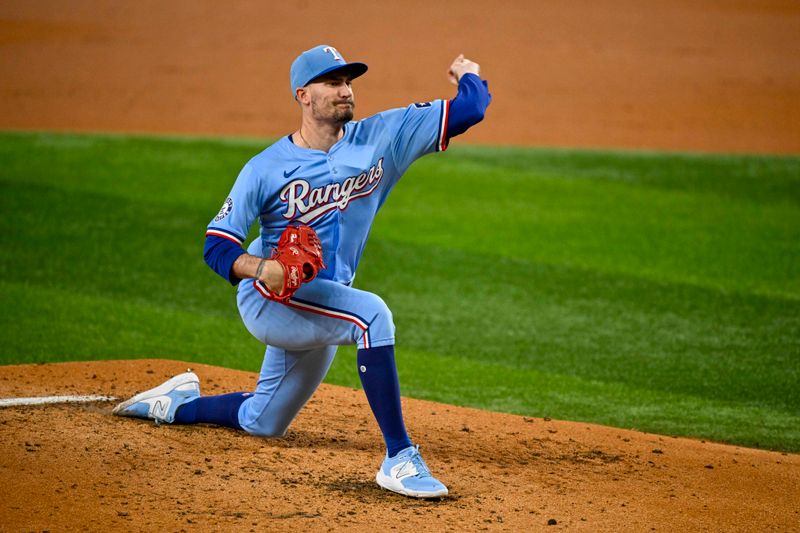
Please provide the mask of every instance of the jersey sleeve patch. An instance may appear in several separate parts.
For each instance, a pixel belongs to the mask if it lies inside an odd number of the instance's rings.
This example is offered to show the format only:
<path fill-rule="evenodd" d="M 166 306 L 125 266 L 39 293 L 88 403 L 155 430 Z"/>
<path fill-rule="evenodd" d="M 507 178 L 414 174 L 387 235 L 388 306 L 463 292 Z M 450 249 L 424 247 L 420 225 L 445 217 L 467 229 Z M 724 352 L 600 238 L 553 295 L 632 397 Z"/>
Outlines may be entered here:
<path fill-rule="evenodd" d="M 223 204 L 219 212 L 215 218 L 214 217 L 214 222 L 219 222 L 230 214 L 233 208 L 233 202 L 231 197 L 228 197 Z"/>

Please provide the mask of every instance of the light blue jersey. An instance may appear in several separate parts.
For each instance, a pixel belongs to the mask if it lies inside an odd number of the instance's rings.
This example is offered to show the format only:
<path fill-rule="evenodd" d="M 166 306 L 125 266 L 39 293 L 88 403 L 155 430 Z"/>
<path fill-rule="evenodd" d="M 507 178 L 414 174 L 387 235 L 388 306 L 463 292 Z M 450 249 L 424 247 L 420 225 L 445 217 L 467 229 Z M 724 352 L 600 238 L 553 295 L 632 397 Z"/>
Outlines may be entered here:
<path fill-rule="evenodd" d="M 425 154 L 446 149 L 446 136 L 449 102 L 444 99 L 386 111 L 363 120 L 347 123 L 343 136 L 328 152 L 302 148 L 294 144 L 290 137 L 284 137 L 251 159 L 242 170 L 220 212 L 208 226 L 207 235 L 215 235 L 242 244 L 253 221 L 258 217 L 260 225 L 260 236 L 250 244 L 247 250 L 251 255 L 269 257 L 285 227 L 291 222 L 302 223 L 313 227 L 321 239 L 327 269 L 319 273 L 319 277 L 348 285 L 352 282 L 375 215 L 398 180 L 414 161 Z"/>

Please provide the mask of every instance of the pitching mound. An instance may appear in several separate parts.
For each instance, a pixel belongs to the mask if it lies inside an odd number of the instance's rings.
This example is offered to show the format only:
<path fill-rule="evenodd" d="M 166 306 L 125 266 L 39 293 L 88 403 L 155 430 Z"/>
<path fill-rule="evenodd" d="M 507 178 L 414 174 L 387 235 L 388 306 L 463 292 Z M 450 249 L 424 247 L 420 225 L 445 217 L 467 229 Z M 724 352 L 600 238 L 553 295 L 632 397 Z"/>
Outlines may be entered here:
<path fill-rule="evenodd" d="M 606 530 L 793 530 L 800 522 L 800 455 L 770 452 L 583 424 L 493 413 L 410 399 L 403 400 L 411 437 L 423 446 L 425 458 L 437 476 L 449 486 L 452 495 L 437 501 L 414 500 L 381 490 L 373 481 L 383 453 L 381 438 L 362 391 L 323 384 L 283 439 L 266 440 L 233 430 L 208 426 L 156 426 L 151 422 L 110 416 L 114 401 L 0 408 L 0 522 L 3 530 L 223 530 L 227 531 L 373 529 L 422 530 L 535 529 Z M 252 389 L 258 374 L 176 361 L 144 360 L 0 367 L 0 398 L 60 395 L 111 395 L 122 398 L 152 386 L 190 366 L 200 376 L 204 395 Z"/>

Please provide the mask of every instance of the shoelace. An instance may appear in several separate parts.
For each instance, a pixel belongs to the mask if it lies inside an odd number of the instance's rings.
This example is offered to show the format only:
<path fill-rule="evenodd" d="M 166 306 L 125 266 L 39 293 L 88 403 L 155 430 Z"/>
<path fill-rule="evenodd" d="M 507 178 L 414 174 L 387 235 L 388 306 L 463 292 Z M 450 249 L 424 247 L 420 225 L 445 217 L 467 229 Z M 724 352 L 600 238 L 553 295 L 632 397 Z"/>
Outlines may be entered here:
<path fill-rule="evenodd" d="M 416 445 L 414 450 L 408 460 L 416 467 L 419 477 L 431 477 L 431 472 L 422 458 L 419 452 L 419 445 Z"/>

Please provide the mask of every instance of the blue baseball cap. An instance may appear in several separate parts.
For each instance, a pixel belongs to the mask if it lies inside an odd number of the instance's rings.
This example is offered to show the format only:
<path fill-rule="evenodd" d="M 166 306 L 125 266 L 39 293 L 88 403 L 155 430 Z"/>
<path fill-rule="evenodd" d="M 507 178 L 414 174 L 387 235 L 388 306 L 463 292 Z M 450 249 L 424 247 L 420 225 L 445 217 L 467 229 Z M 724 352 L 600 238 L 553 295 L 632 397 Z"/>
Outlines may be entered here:
<path fill-rule="evenodd" d="M 296 96 L 296 89 L 303 87 L 318 77 L 340 69 L 347 69 L 353 79 L 362 75 L 369 69 L 366 64 L 358 62 L 347 63 L 339 52 L 332 46 L 323 44 L 305 51 L 298 56 L 292 64 L 290 73 L 292 96 Z"/>

